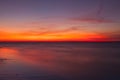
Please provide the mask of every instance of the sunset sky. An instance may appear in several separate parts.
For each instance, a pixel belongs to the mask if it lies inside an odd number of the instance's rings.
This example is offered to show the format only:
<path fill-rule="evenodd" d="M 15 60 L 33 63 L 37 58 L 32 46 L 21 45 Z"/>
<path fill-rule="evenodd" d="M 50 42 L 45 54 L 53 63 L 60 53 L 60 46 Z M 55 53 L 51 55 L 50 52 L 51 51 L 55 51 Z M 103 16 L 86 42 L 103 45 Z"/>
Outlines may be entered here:
<path fill-rule="evenodd" d="M 120 0 L 0 0 L 0 41 L 120 41 Z"/>

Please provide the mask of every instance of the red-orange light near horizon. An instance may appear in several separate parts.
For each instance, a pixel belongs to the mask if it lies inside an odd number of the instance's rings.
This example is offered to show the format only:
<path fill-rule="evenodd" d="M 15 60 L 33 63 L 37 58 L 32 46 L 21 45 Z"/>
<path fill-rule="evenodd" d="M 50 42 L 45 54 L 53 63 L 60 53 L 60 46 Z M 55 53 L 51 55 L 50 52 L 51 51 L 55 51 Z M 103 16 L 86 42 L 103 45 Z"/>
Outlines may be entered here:
<path fill-rule="evenodd" d="M 82 34 L 76 33 L 65 33 L 67 34 L 63 33 L 65 34 L 60 33 L 62 34 L 54 34 L 56 33 L 52 34 L 49 34 L 49 33 L 41 35 L 35 34 L 33 35 L 29 34 L 25 35 L 27 34 L 13 33 L 3 33 L 1 34 L 0 35 L 1 35 L 0 40 L 1 41 L 102 41 L 106 40 L 106 36 L 98 34 L 90 33 L 80 33 Z"/>

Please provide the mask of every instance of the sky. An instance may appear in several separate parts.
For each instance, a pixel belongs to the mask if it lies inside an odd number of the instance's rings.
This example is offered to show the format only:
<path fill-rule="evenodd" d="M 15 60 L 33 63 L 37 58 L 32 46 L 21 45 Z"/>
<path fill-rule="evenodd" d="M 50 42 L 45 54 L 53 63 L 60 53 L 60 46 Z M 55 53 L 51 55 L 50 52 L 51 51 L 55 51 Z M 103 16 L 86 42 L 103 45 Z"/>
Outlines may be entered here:
<path fill-rule="evenodd" d="M 0 41 L 120 41 L 120 0 L 0 0 Z"/>

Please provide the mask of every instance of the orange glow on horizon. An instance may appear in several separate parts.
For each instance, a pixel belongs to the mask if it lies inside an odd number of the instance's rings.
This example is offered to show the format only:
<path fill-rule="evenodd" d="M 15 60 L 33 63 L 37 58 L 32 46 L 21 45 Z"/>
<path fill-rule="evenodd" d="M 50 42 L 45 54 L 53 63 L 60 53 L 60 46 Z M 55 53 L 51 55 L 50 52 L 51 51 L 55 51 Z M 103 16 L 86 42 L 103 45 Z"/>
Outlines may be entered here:
<path fill-rule="evenodd" d="M 105 41 L 106 40 L 106 36 L 98 34 L 92 33 L 64 33 L 56 34 L 58 33 L 54 34 L 56 33 L 52 34 L 50 33 L 42 34 L 30 33 L 26 34 L 20 33 L 9 33 L 3 32 L 0 34 L 1 38 L 0 36 L 0 41 Z"/>

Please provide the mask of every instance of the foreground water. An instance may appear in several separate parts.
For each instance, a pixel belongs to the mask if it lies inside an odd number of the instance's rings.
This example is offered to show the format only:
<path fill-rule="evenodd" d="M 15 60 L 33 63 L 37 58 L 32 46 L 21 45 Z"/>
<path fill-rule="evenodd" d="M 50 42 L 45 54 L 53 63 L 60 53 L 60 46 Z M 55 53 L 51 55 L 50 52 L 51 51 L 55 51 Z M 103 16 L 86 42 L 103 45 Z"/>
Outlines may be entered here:
<path fill-rule="evenodd" d="M 0 43 L 0 80 L 120 80 L 120 43 Z"/>

